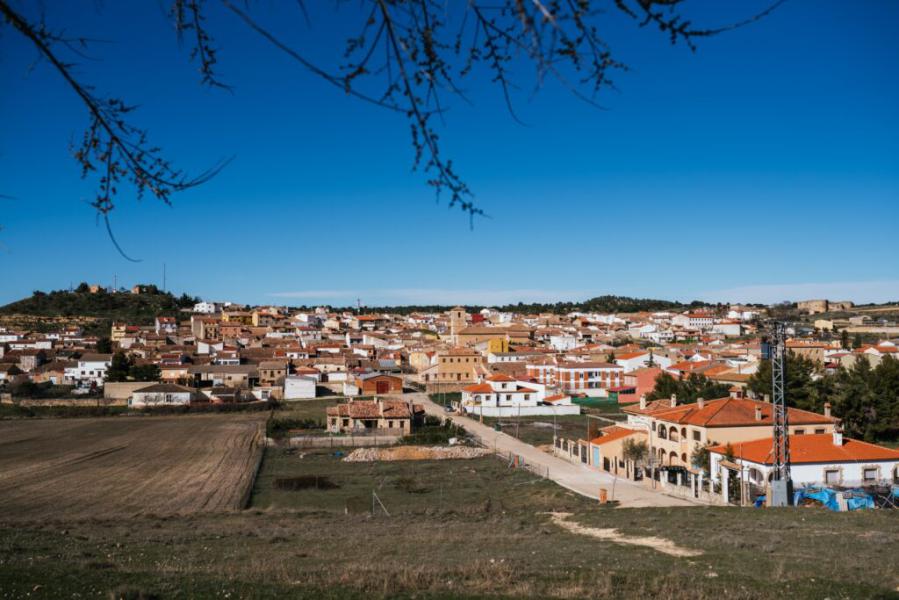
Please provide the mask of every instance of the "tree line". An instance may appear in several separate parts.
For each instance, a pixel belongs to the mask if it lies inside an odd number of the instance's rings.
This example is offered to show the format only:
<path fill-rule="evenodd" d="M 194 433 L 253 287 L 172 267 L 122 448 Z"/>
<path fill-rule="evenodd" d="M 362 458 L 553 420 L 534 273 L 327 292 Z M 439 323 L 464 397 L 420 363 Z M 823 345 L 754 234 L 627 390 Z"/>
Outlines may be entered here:
<path fill-rule="evenodd" d="M 885 356 L 878 365 L 872 366 L 867 357 L 861 355 L 850 368 L 839 367 L 833 374 L 822 373 L 817 365 L 807 358 L 788 351 L 786 365 L 786 381 L 785 398 L 787 405 L 795 408 L 822 413 L 827 402 L 831 404 L 832 415 L 841 419 L 844 433 L 849 437 L 871 442 L 887 442 L 899 440 L 899 362 L 890 356 Z M 762 362 L 759 369 L 749 380 L 748 389 L 760 397 L 766 394 L 772 394 L 771 365 L 767 360 Z"/>

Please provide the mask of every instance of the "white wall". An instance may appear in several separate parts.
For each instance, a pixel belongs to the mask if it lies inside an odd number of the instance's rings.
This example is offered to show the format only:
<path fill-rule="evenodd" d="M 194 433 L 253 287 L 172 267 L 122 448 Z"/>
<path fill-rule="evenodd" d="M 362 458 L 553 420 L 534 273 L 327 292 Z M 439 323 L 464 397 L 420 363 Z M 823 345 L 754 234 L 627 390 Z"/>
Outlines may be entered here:
<path fill-rule="evenodd" d="M 284 400 L 311 398 L 316 398 L 316 381 L 313 377 L 297 376 L 289 376 L 285 378 L 284 389 Z"/>
<path fill-rule="evenodd" d="M 499 406 L 501 407 L 473 405 L 475 406 L 464 406 L 465 411 L 470 414 L 476 415 L 480 415 L 482 410 L 484 416 L 489 417 L 546 416 L 550 418 L 554 415 L 559 416 L 580 414 L 580 406 L 576 405 L 560 406 L 553 407 L 545 405 L 535 406 Z"/>

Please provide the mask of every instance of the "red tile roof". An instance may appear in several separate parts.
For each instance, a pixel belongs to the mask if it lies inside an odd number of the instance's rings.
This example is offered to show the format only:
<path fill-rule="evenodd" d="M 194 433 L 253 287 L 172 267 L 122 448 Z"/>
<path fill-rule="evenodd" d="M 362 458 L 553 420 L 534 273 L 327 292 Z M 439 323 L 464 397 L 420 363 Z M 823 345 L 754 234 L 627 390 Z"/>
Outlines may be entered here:
<path fill-rule="evenodd" d="M 643 431 L 631 429 L 615 425 L 601 429 L 602 435 L 589 441 L 590 443 L 596 445 L 600 445 L 612 442 L 633 435 L 640 435 L 644 436 L 647 434 Z"/>
<path fill-rule="evenodd" d="M 792 463 L 810 463 L 863 462 L 889 460 L 899 460 L 899 451 L 861 441 L 845 438 L 840 446 L 833 444 L 833 434 L 811 434 L 807 435 L 790 435 L 790 458 Z M 772 464 L 772 438 L 765 438 L 742 443 L 732 444 L 734 457 L 760 464 Z M 723 454 L 727 451 L 724 445 L 710 447 L 710 451 Z"/>
<path fill-rule="evenodd" d="M 702 409 L 696 403 L 686 404 L 654 412 L 652 417 L 667 422 L 705 427 L 772 426 L 772 404 L 751 399 L 727 397 L 715 400 L 706 400 Z M 823 424 L 832 424 L 838 422 L 836 418 L 788 407 L 788 416 L 790 425 Z M 756 420 L 756 408 L 761 408 L 761 419 Z"/>
<path fill-rule="evenodd" d="M 471 393 L 493 393 L 493 388 L 489 384 L 485 383 L 479 383 L 463 387 L 463 391 Z"/>

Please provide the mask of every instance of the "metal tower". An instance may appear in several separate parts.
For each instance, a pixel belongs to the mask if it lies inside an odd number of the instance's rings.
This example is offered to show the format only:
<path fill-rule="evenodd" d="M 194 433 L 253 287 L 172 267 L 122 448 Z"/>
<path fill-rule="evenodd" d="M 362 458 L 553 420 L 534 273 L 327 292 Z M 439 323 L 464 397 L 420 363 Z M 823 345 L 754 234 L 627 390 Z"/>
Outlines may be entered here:
<path fill-rule="evenodd" d="M 786 506 L 792 503 L 792 484 L 790 470 L 790 461 L 788 415 L 785 399 L 786 391 L 786 341 L 785 324 L 781 322 L 773 322 L 771 329 L 771 338 L 767 343 L 763 343 L 763 357 L 770 359 L 772 371 L 772 403 L 773 437 L 771 482 L 767 501 L 769 506 Z"/>

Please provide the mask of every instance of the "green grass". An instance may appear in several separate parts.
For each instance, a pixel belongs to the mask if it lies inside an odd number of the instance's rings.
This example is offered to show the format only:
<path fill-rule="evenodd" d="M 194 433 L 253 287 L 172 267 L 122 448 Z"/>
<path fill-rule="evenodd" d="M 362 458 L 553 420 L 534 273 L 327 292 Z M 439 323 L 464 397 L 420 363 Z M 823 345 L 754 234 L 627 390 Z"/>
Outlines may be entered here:
<path fill-rule="evenodd" d="M 507 510 L 552 510 L 561 506 L 572 510 L 585 507 L 589 502 L 549 482 L 535 478 L 527 471 L 510 469 L 504 462 L 492 457 L 467 460 L 368 462 L 345 462 L 341 459 L 352 449 L 338 450 L 318 449 L 310 450 L 268 448 L 261 471 L 253 491 L 251 504 L 254 508 L 319 512 L 323 511 L 335 514 L 370 512 L 373 490 L 393 515 L 426 513 L 436 511 L 468 509 L 491 502 Z M 313 488 L 293 491 L 279 489 L 274 481 L 299 476 L 316 476 L 338 486 L 334 489 L 322 490 Z M 524 494 L 509 494 L 517 488 L 524 488 Z"/>
<path fill-rule="evenodd" d="M 600 414 L 596 411 L 590 410 L 584 414 L 559 416 L 554 419 L 552 415 L 544 416 L 510 417 L 497 418 L 485 417 L 484 423 L 494 428 L 498 422 L 502 431 L 527 443 L 537 446 L 553 443 L 553 427 L 555 423 L 557 437 L 572 439 L 584 439 L 587 434 L 587 414 Z M 594 437 L 599 428 L 613 425 L 606 421 L 593 418 L 590 423 L 590 432 Z"/>
<path fill-rule="evenodd" d="M 291 453 L 269 448 L 256 486 L 251 509 L 240 512 L 171 517 L 96 518 L 76 521 L 3 522 L 10 516 L 0 514 L 0 589 L 4 598 L 111 597 L 112 590 L 128 590 L 162 598 L 451 598 L 516 597 L 561 598 L 586 597 L 700 599 L 799 598 L 893 598 L 899 581 L 899 555 L 895 552 L 899 521 L 890 510 L 837 514 L 814 508 L 775 510 L 724 508 L 622 509 L 603 507 L 495 459 L 377 463 L 345 463 L 327 452 Z M 613 543 L 567 532 L 549 521 L 546 510 L 571 512 L 582 525 L 615 528 L 627 535 L 663 537 L 704 554 L 692 558 L 673 557 L 645 547 Z M 328 477 L 332 489 L 276 489 L 274 479 Z M 391 514 L 371 513 L 371 490 L 375 490 Z"/>
<path fill-rule="evenodd" d="M 300 400 L 280 403 L 277 410 L 273 411 L 272 416 L 267 425 L 267 434 L 272 437 L 284 437 L 293 429 L 305 429 L 311 434 L 324 433 L 326 425 L 326 411 L 327 407 L 338 405 L 341 401 L 334 399 L 311 399 L 309 400 Z"/>
<path fill-rule="evenodd" d="M 101 404 L 97 406 L 97 401 L 86 400 L 83 405 L 67 406 L 39 406 L 27 407 L 16 404 L 0 404 L 0 418 L 73 418 L 107 416 L 115 416 L 128 412 L 128 406 L 105 406 Z"/>
<path fill-rule="evenodd" d="M 461 402 L 461 392 L 442 392 L 440 393 L 433 393 L 429 394 L 430 401 L 442 406 L 449 405 L 454 402 Z"/>

